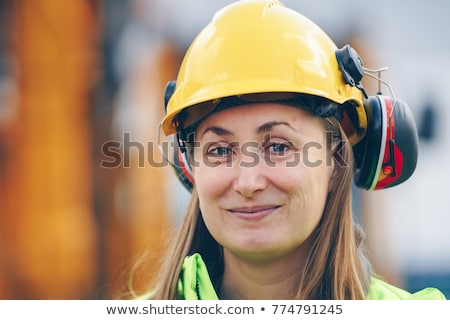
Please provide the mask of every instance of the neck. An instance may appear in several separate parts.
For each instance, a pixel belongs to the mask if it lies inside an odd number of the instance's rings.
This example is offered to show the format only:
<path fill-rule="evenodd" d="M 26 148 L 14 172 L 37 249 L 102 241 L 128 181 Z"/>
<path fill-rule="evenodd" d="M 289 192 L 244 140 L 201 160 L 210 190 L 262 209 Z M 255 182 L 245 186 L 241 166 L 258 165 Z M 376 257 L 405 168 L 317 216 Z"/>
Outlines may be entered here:
<path fill-rule="evenodd" d="M 302 272 L 304 258 L 302 252 L 294 252 L 288 255 L 274 259 L 267 260 L 261 259 L 244 259 L 225 249 L 224 252 L 225 268 L 220 293 L 221 299 L 227 299 L 231 300 L 236 299 L 265 300 L 290 300 L 295 297 Z"/>

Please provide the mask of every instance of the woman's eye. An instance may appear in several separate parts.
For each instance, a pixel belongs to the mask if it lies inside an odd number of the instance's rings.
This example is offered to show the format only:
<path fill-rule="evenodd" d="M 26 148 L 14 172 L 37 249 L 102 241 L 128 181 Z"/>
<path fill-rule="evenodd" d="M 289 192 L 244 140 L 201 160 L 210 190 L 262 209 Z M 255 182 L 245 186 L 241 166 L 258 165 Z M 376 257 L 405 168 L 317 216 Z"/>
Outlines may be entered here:
<path fill-rule="evenodd" d="M 206 151 L 206 156 L 208 157 L 223 158 L 227 158 L 231 156 L 235 152 L 234 148 L 234 144 L 226 143 L 212 143 L 207 146 Z"/>
<path fill-rule="evenodd" d="M 290 148 L 290 146 L 284 143 L 271 143 L 273 144 L 269 145 L 268 150 L 270 153 L 280 154 L 283 154 L 289 150 Z"/>
<path fill-rule="evenodd" d="M 219 146 L 220 147 L 214 147 L 209 149 L 208 151 L 208 155 L 220 156 L 224 156 L 228 155 L 232 153 L 232 151 L 231 149 L 227 147 L 223 147 Z"/>

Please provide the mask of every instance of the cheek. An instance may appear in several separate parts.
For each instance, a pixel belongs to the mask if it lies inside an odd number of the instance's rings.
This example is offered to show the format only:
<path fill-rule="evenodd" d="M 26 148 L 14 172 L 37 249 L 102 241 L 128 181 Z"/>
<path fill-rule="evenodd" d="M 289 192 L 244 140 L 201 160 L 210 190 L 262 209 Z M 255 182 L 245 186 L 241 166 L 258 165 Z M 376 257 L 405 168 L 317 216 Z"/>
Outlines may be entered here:
<path fill-rule="evenodd" d="M 328 193 L 330 180 L 333 169 L 333 166 L 326 163 L 324 157 L 317 155 L 311 156 L 309 158 L 296 164 L 295 166 L 280 168 L 272 175 L 272 180 L 277 187 L 292 196 L 301 198 L 309 204 L 317 202 L 319 205 L 324 202 Z"/>
<path fill-rule="evenodd" d="M 193 176 L 198 195 L 199 197 L 200 203 L 205 203 L 209 198 L 213 198 L 223 194 L 224 190 L 227 187 L 228 183 L 226 179 L 227 175 L 223 174 L 222 170 L 218 169 L 219 168 L 208 167 L 204 165 L 201 165 L 192 169 Z"/>

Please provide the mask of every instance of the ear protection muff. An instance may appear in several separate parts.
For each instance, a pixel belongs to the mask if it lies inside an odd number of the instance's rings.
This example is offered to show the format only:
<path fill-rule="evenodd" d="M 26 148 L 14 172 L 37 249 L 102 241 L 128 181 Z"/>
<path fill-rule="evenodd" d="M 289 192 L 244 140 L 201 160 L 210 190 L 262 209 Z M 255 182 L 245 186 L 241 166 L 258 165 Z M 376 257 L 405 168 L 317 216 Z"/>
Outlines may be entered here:
<path fill-rule="evenodd" d="M 194 181 L 188 159 L 187 158 L 187 152 L 185 148 L 183 152 L 180 147 L 181 143 L 178 139 L 179 142 L 175 144 L 173 158 L 174 163 L 172 165 L 175 170 L 178 179 L 189 192 L 191 192 L 193 187 Z"/>
<path fill-rule="evenodd" d="M 184 187 L 191 193 L 193 187 L 194 181 L 192 174 L 191 168 L 187 156 L 187 150 L 183 142 L 185 137 L 180 137 L 180 131 L 176 138 L 176 143 L 173 144 L 174 146 L 172 150 L 173 154 L 172 155 L 173 162 L 168 161 L 174 169 L 177 177 Z M 166 86 L 165 90 L 164 97 L 165 110 L 167 111 L 167 105 L 169 100 L 173 94 L 176 88 L 176 81 L 169 81 Z"/>
<path fill-rule="evenodd" d="M 400 100 L 396 100 L 382 95 L 377 95 L 368 97 L 364 104 L 368 117 L 368 126 L 366 135 L 358 144 L 353 147 L 355 162 L 354 182 L 359 187 L 368 190 L 385 189 L 400 184 L 409 178 L 413 173 L 416 167 L 418 155 L 418 135 L 413 116 L 407 104 Z"/>
<path fill-rule="evenodd" d="M 354 182 L 357 187 L 368 190 L 384 189 L 395 186 L 407 180 L 415 171 L 418 155 L 418 137 L 417 128 L 412 114 L 408 105 L 403 101 L 380 94 L 373 96 L 368 96 L 363 87 L 361 81 L 365 73 L 362 60 L 355 50 L 347 45 L 335 52 L 340 70 L 346 83 L 361 90 L 365 97 L 364 106 L 367 116 L 367 127 L 365 136 L 353 148 L 355 161 Z M 194 181 L 187 157 L 187 151 L 183 143 L 183 137 L 178 136 L 183 133 L 179 131 L 172 157 L 173 161 L 172 165 L 179 180 L 189 192 L 193 189 Z M 166 110 L 168 102 L 176 88 L 176 81 L 169 81 L 165 90 L 164 99 Z"/>
<path fill-rule="evenodd" d="M 361 59 L 354 49 L 347 45 L 336 51 L 336 57 L 345 82 L 360 89 L 365 97 L 364 106 L 367 116 L 367 130 L 364 138 L 353 147 L 355 162 L 354 182 L 357 187 L 369 190 L 385 189 L 402 183 L 412 175 L 416 167 L 418 155 L 418 137 L 417 128 L 412 114 L 407 104 L 400 100 L 379 94 L 368 97 L 361 84 L 361 80 L 364 74 L 364 67 Z"/>

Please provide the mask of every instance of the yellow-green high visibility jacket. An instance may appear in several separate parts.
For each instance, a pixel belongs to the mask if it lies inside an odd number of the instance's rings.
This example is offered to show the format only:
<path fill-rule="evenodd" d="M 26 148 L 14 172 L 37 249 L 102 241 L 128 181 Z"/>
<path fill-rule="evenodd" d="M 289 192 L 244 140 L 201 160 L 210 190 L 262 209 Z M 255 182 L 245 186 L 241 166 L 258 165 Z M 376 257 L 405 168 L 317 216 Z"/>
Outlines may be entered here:
<path fill-rule="evenodd" d="M 208 271 L 202 257 L 197 253 L 187 257 L 186 256 L 182 269 L 178 283 L 178 289 L 179 297 L 186 300 L 218 300 L 217 294 L 210 279 Z M 411 293 L 407 291 L 391 285 L 379 279 L 372 277 L 370 287 L 366 298 L 369 300 L 446 300 L 444 294 L 439 290 L 435 288 L 426 288 L 415 293 Z"/>

